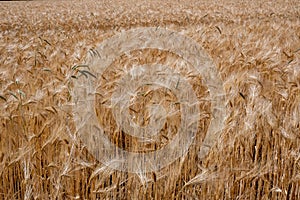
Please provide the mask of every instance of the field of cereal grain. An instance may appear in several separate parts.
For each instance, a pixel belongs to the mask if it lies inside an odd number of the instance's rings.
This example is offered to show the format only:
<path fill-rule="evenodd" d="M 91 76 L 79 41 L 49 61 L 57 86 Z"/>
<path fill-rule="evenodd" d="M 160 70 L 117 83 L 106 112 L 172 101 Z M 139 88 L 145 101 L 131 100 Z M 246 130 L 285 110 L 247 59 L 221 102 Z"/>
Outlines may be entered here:
<path fill-rule="evenodd" d="M 300 2 L 296 0 L 262 1 L 239 0 L 203 1 L 190 0 L 182 1 L 111 0 L 110 1 L 51 1 L 0 2 L 0 9 L 0 199 L 300 199 L 300 16 Z M 188 153 L 161 171 L 140 174 L 118 171 L 104 165 L 92 156 L 76 135 L 76 131 L 72 109 L 74 82 L 80 73 L 78 66 L 85 63 L 87 52 L 93 52 L 101 42 L 121 32 L 140 27 L 157 27 L 175 31 L 193 39 L 207 52 L 219 73 L 223 84 L 226 114 L 223 128 L 215 144 L 204 158 L 200 158 L 198 154 L 202 134 L 206 132 L 210 122 L 214 117 L 210 111 L 210 103 L 201 106 L 208 116 L 200 122 L 201 128 L 194 143 L 190 147 Z M 142 53 L 145 62 L 154 57 L 177 60 L 177 57 L 168 52 L 147 49 L 140 52 L 132 52 L 128 62 Z M 128 140 L 114 135 L 114 140 L 130 149 L 135 144 Z M 112 118 L 98 108 L 97 113 L 100 121 L 103 125 Z M 203 95 L 210 95 L 206 87 L 200 81 L 196 89 Z M 124 64 L 124 56 L 115 61 L 116 66 Z M 135 104 L 134 111 L 143 112 L 139 107 Z M 156 90 L 157 95 L 166 94 Z M 176 98 L 169 94 L 171 101 Z"/>

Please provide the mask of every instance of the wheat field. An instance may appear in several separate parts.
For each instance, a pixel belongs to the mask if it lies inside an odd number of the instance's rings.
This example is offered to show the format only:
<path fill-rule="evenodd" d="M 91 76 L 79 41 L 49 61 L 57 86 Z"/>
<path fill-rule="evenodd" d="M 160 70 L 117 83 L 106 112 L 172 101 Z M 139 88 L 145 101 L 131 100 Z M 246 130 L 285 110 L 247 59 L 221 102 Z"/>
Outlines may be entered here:
<path fill-rule="evenodd" d="M 0 2 L 0 173 L 0 199 L 300 199 L 300 11 L 300 2 L 296 0 L 263 1 L 237 0 L 206 1 L 202 0 L 172 1 L 121 0 L 99 1 L 44 1 Z M 209 56 L 220 75 L 224 92 L 225 107 L 220 106 L 226 115 L 223 127 L 210 151 L 203 157 L 198 154 L 201 144 L 212 120 L 217 117 L 211 111 L 212 101 L 203 101 L 198 108 L 205 114 L 199 121 L 199 128 L 194 140 L 187 153 L 163 169 L 147 173 L 133 173 L 119 171 L 101 163 L 88 150 L 76 135 L 76 122 L 73 110 L 74 106 L 72 93 L 79 75 L 93 78 L 93 74 L 80 69 L 101 43 L 119 33 L 141 27 L 158 27 L 178 32 L 198 43 Z M 99 93 L 106 91 L 110 83 L 121 76 L 118 72 L 123 66 L 150 62 L 169 63 L 175 62 L 179 59 L 177 55 L 157 49 L 145 49 L 130 52 L 130 56 L 125 54 L 115 60 L 105 77 L 99 78 L 105 86 L 98 88 Z M 102 126 L 109 126 L 111 141 L 130 151 L 157 149 L 165 144 L 164 138 L 173 138 L 175 134 L 162 131 L 165 135 L 148 146 L 139 145 L 134 137 L 130 137 L 115 131 L 116 124 L 110 111 L 101 105 L 105 98 L 111 98 L 111 93 L 107 92 L 106 96 L 96 95 L 96 109 L 97 119 Z M 171 91 L 157 89 L 153 91 L 146 85 L 140 89 L 150 95 L 141 97 L 136 96 L 129 112 L 140 123 L 150 123 L 139 118 L 150 115 L 145 108 L 147 102 L 163 98 L 162 106 L 167 106 L 177 98 Z M 210 94 L 200 75 L 190 80 L 197 98 L 208 98 Z M 167 125 L 176 130 L 181 119 L 177 114 L 167 118 Z M 180 106 L 174 106 L 175 111 L 180 111 Z"/>

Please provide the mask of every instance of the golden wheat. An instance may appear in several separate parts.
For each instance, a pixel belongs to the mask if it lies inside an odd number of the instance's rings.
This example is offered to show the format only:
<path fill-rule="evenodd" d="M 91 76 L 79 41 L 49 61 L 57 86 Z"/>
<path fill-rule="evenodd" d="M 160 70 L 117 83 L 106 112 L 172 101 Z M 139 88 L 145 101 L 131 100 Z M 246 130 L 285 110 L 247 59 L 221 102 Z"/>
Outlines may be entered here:
<path fill-rule="evenodd" d="M 0 7 L 0 117 L 0 199 L 300 199 L 300 126 L 300 1 L 283 1 L 272 2 L 225 0 L 216 2 L 188 0 L 184 2 L 162 1 L 124 1 L 112 0 L 103 2 L 91 1 L 15 2 L 1 2 Z M 220 73 L 226 94 L 226 122 L 217 143 L 205 158 L 198 157 L 199 145 L 212 117 L 209 102 L 200 105 L 202 110 L 209 114 L 200 123 L 201 130 L 187 154 L 161 171 L 144 174 L 127 173 L 114 170 L 103 165 L 92 156 L 76 136 L 72 110 L 72 91 L 77 77 L 89 51 L 93 52 L 99 43 L 124 30 L 129 30 L 138 27 L 160 27 L 179 32 L 197 41 L 211 57 Z M 138 58 L 139 54 L 146 55 L 137 61 L 124 56 L 117 60 L 106 74 L 113 73 L 123 64 L 136 62 L 140 63 L 147 62 L 153 58 L 161 58 L 161 63 L 179 58 L 168 52 L 146 49 L 141 52 L 137 51 L 132 52 L 132 58 Z M 149 114 L 143 108 L 145 103 L 158 96 L 164 95 L 172 101 L 177 99 L 168 92 L 157 90 L 152 92 L 145 86 L 141 91 L 150 95 L 146 98 L 138 97 L 135 104 L 131 106 L 131 115 L 137 117 L 136 121 L 144 121 L 134 113 L 141 112 L 143 116 Z M 135 140 L 126 136 L 120 142 L 120 135 L 112 135 L 111 140 L 123 147 L 134 150 Z M 206 86 L 201 83 L 201 76 L 191 79 L 198 96 L 209 96 Z M 112 123 L 109 112 L 99 105 L 97 111 L 99 123 Z M 162 145 L 163 138 L 159 138 L 158 143 L 146 147 L 150 149 Z M 177 119 L 169 118 L 169 123 L 176 128 Z M 164 137 L 174 137 L 166 133 Z M 110 77 L 111 82 L 116 77 Z M 98 88 L 102 91 L 108 88 Z"/>

